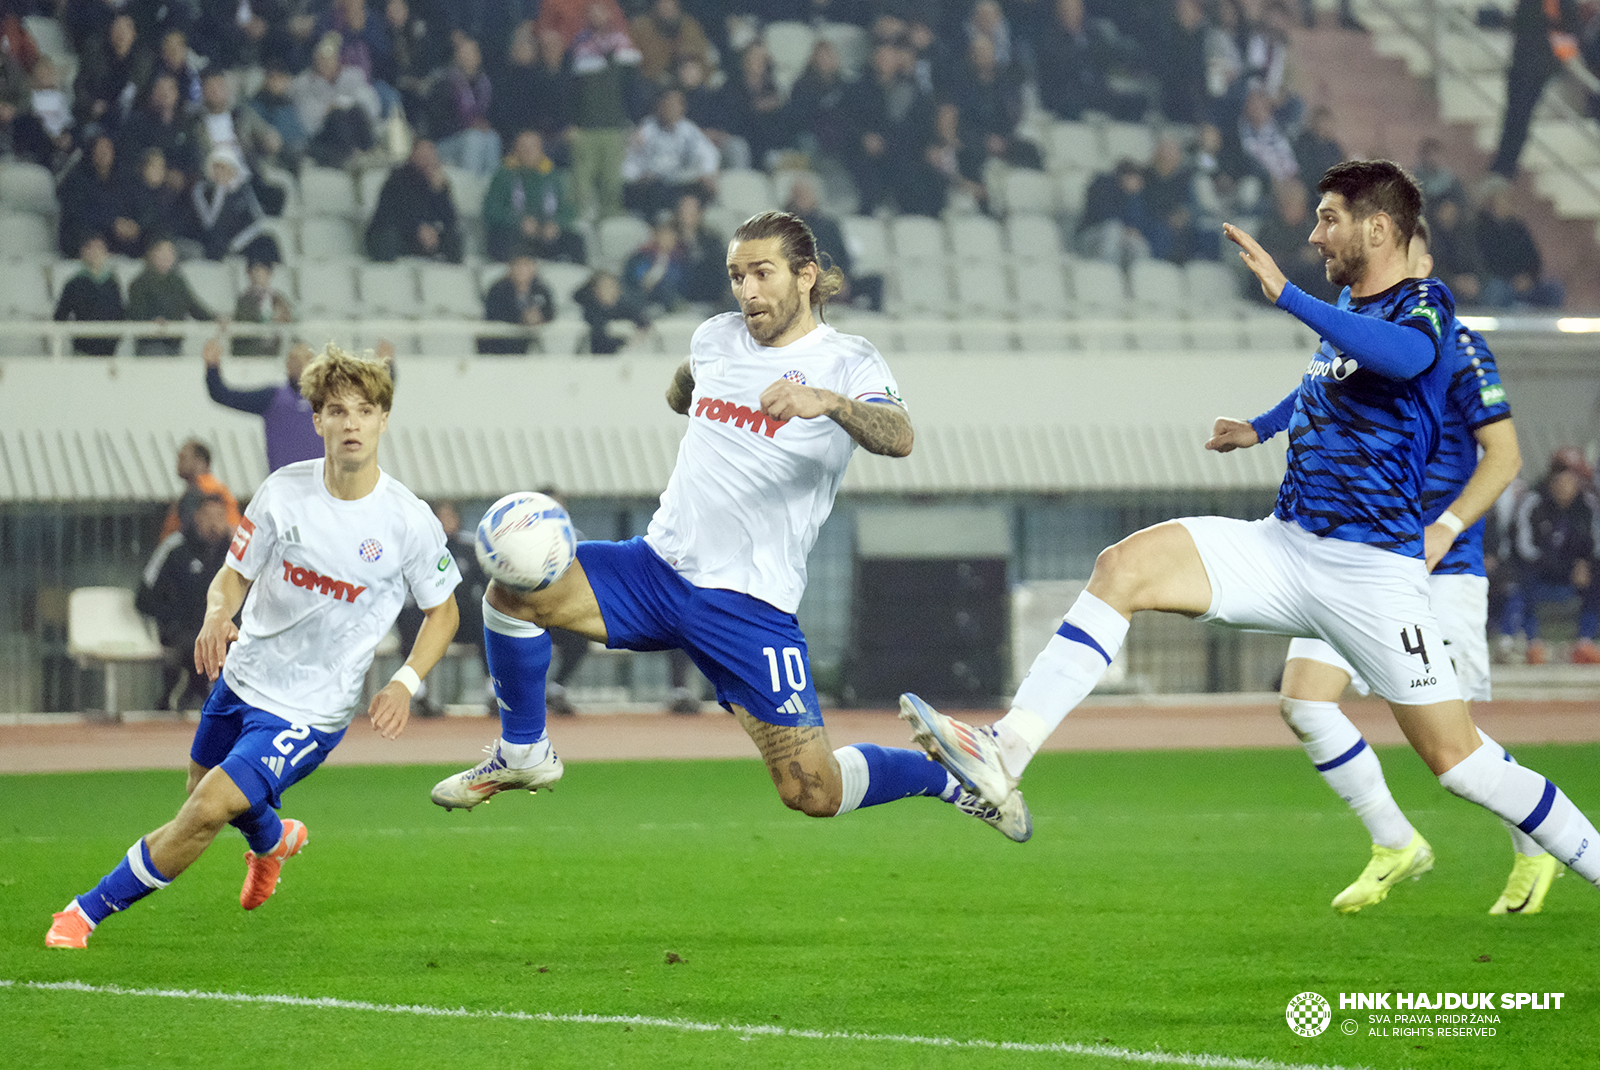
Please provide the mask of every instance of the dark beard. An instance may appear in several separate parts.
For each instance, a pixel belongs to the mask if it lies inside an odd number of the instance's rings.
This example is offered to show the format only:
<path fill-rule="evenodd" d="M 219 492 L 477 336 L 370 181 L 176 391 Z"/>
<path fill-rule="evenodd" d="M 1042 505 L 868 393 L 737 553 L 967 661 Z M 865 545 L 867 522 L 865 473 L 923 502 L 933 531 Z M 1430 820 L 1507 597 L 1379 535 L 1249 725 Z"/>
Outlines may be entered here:
<path fill-rule="evenodd" d="M 1365 273 L 1368 261 L 1364 250 L 1359 250 L 1348 258 L 1336 258 L 1328 260 L 1326 266 L 1326 274 L 1330 282 L 1337 287 L 1353 286 Z"/>

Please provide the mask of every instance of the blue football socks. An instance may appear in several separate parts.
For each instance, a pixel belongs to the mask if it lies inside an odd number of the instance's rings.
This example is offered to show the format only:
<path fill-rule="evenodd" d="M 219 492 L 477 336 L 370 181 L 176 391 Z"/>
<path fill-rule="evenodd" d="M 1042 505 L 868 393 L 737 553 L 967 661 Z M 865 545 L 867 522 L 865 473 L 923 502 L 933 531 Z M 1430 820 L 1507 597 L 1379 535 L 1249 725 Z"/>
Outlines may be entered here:
<path fill-rule="evenodd" d="M 171 882 L 157 870 L 142 837 L 110 873 L 103 877 L 93 889 L 77 897 L 77 902 L 90 921 L 97 925 L 112 913 L 124 910 L 133 903 L 154 891 L 165 887 Z"/>

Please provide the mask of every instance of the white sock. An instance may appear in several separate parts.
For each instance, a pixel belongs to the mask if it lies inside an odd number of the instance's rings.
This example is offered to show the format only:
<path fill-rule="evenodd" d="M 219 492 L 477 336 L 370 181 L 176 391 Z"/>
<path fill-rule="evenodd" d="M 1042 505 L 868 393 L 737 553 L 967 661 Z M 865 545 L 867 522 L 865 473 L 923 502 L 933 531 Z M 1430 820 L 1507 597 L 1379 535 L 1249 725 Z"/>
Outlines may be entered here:
<path fill-rule="evenodd" d="M 1541 846 L 1512 822 L 1501 819 L 1511 839 L 1515 851 L 1526 856 L 1536 856 L 1546 853 Z M 1499 744 L 1480 729 L 1478 733 L 1483 743 L 1503 760 L 1515 764 L 1515 759 Z"/>
<path fill-rule="evenodd" d="M 1325 781 L 1351 808 L 1363 822 L 1375 844 L 1394 849 L 1404 848 L 1412 841 L 1415 830 L 1398 806 L 1388 788 L 1378 759 L 1361 734 L 1336 703 L 1284 698 L 1280 702 L 1280 712 Z"/>
<path fill-rule="evenodd" d="M 835 750 L 834 755 L 839 765 L 842 784 L 841 803 L 835 817 L 858 809 L 870 784 L 870 772 L 865 756 L 855 746 L 845 746 Z"/>
<path fill-rule="evenodd" d="M 1084 590 L 1067 613 L 1060 628 L 1033 663 L 1013 699 L 1011 709 L 995 726 L 1007 772 L 1019 777 L 1027 764 L 1070 711 L 1087 697 L 1120 650 L 1130 625 L 1126 617 L 1098 597 Z"/>
<path fill-rule="evenodd" d="M 1600 886 L 1600 832 L 1552 782 L 1529 768 L 1504 760 L 1490 747 L 1482 746 L 1438 778 L 1447 791 L 1485 807 L 1506 821 L 1513 822 L 1559 860 L 1587 880 Z"/>
<path fill-rule="evenodd" d="M 503 739 L 498 741 L 499 752 L 509 769 L 526 769 L 537 765 L 547 759 L 552 749 L 548 736 L 544 736 L 535 742 L 522 744 L 508 742 Z"/>

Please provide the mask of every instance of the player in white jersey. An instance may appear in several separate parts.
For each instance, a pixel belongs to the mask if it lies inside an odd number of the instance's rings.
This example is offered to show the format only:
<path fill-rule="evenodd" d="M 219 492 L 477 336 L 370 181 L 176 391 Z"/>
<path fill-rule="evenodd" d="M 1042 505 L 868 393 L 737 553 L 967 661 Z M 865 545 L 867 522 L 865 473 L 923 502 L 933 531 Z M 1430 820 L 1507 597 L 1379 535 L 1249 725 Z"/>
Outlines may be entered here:
<path fill-rule="evenodd" d="M 392 402 L 394 384 L 384 363 L 349 356 L 332 345 L 302 373 L 301 385 L 326 456 L 281 467 L 258 487 L 208 593 L 206 616 L 195 645 L 195 667 L 213 682 L 191 750 L 186 800 L 173 820 L 138 840 L 114 869 L 55 916 L 45 941 L 49 947 L 82 948 L 99 921 L 168 884 L 194 862 L 227 823 L 240 829 L 250 846 L 240 905 L 250 911 L 274 894 L 283 861 L 304 847 L 309 835 L 302 822 L 277 817 L 282 792 L 316 768 L 341 738 L 359 707 L 364 681 L 378 642 L 392 627 L 409 589 L 426 617 L 408 660 L 365 709 L 375 731 L 392 740 L 406 727 L 412 694 L 451 643 L 459 621 L 453 591 L 461 579 L 439 523 L 423 503 L 379 468 L 376 454 Z"/>
<path fill-rule="evenodd" d="M 431 796 L 441 807 L 469 809 L 501 790 L 546 788 L 564 772 L 545 731 L 545 679 L 552 645 L 545 628 L 560 627 L 622 649 L 683 649 L 714 684 L 721 704 L 737 716 L 760 750 L 784 804 L 813 816 L 827 816 L 921 794 L 951 802 L 1021 842 L 1031 833 L 1031 819 L 1019 793 L 986 805 L 918 751 L 863 744 L 833 749 L 823 724 L 803 636 L 794 615 L 806 582 L 806 560 L 856 447 L 903 457 L 912 449 L 913 429 L 888 367 L 871 343 L 817 322 L 821 307 L 843 282 L 836 267 L 824 272 L 810 227 L 792 214 L 768 211 L 741 224 L 729 246 L 726 268 L 742 311 L 714 316 L 699 328 L 666 393 L 669 406 L 689 419 L 674 471 L 645 537 L 621 543 L 582 542 L 570 571 L 543 592 L 518 591 L 493 582 L 484 599 L 486 652 L 501 711 L 501 733 L 485 763 L 439 782 Z"/>
<path fill-rule="evenodd" d="M 1423 200 L 1414 180 L 1390 161 L 1346 161 L 1324 173 L 1312 242 L 1323 255 L 1329 280 L 1348 289 L 1337 307 L 1318 301 L 1292 285 L 1254 238 L 1229 224 L 1223 228 L 1269 299 L 1316 329 L 1322 340 L 1293 397 L 1287 469 L 1273 516 L 1255 522 L 1218 517 L 1186 518 L 1145 528 L 1100 553 L 1090 581 L 1024 679 L 1007 714 L 993 726 L 970 726 L 943 716 L 913 695 L 903 695 L 900 709 L 925 747 L 985 800 L 1005 799 L 1048 736 L 1092 690 L 1121 646 L 1134 611 L 1165 610 L 1244 629 L 1325 639 L 1389 702 L 1401 730 L 1444 788 L 1517 825 L 1586 880 L 1600 887 L 1600 831 L 1555 784 L 1484 743 L 1463 701 L 1428 598 L 1421 503 L 1426 463 L 1436 446 L 1450 368 L 1443 362 L 1454 302 L 1439 280 L 1410 278 L 1406 259 Z M 1260 443 L 1252 423 L 1227 417 L 1216 420 L 1206 448 L 1223 452 Z"/>

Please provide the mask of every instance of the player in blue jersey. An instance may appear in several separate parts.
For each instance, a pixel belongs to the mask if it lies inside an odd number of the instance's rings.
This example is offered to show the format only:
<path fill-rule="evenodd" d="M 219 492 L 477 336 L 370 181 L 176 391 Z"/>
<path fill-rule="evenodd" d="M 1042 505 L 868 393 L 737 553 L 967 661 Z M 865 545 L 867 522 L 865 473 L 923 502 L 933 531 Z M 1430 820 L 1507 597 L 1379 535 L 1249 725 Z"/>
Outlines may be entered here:
<path fill-rule="evenodd" d="M 1520 470 L 1521 459 L 1511 414 L 1493 355 L 1482 336 L 1454 321 L 1444 354 L 1452 370 L 1440 442 L 1425 472 L 1422 507 L 1430 596 L 1465 702 L 1490 698 L 1486 576 L 1483 557 L 1483 517 Z M 1359 878 L 1334 897 L 1333 908 L 1349 914 L 1382 901 L 1397 883 L 1428 871 L 1435 861 L 1430 845 L 1409 822 L 1388 790 L 1378 758 L 1337 704 L 1347 684 L 1366 694 L 1370 689 L 1349 664 L 1322 639 L 1296 638 L 1290 644 L 1283 680 L 1280 712 L 1329 786 L 1352 807 L 1372 836 L 1372 856 Z M 1523 831 L 1507 821 L 1514 852 L 1511 876 L 1489 913 L 1537 913 L 1553 880 L 1562 872 L 1559 863 Z M 1263 442 L 1286 428 L 1294 395 L 1250 424 Z M 1410 247 L 1410 274 L 1420 278 L 1432 274 L 1425 221 L 1420 221 Z M 1500 748 L 1484 734 L 1485 747 Z"/>
<path fill-rule="evenodd" d="M 1324 256 L 1329 281 L 1350 289 L 1343 309 L 1312 298 L 1291 284 L 1253 237 L 1230 225 L 1223 228 L 1269 299 L 1316 330 L 1322 340 L 1297 390 L 1288 422 L 1288 465 L 1273 515 L 1256 522 L 1205 516 L 1169 521 L 1138 532 L 1100 553 L 1089 583 L 1025 678 L 1007 714 L 993 726 L 972 727 L 945 717 L 912 695 L 902 696 L 902 713 L 925 748 L 981 797 L 1002 800 L 1016 785 L 1027 763 L 1068 713 L 1089 694 L 1122 644 L 1133 612 L 1146 609 L 1170 611 L 1243 629 L 1325 639 L 1385 698 L 1407 738 L 1446 789 L 1516 824 L 1585 879 L 1600 884 L 1600 832 L 1552 782 L 1485 745 L 1464 704 L 1428 596 L 1422 505 L 1425 468 L 1437 445 L 1452 369 L 1446 357 L 1454 302 L 1442 282 L 1410 277 L 1407 249 L 1421 212 L 1422 196 L 1410 176 L 1389 161 L 1352 161 L 1333 166 L 1322 176 L 1316 226 L 1309 239 Z M 1207 448 L 1223 452 L 1258 444 L 1257 431 L 1245 420 L 1217 419 Z"/>

